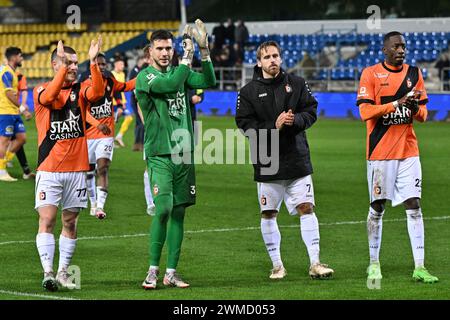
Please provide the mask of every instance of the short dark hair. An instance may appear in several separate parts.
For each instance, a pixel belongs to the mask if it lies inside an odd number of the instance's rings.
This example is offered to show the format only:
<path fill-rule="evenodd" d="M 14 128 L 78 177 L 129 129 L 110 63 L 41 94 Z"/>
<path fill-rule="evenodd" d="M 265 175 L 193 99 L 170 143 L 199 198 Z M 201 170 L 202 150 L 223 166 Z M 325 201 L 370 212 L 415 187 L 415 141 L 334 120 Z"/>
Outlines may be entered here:
<path fill-rule="evenodd" d="M 150 43 L 151 45 L 157 40 L 173 40 L 173 34 L 167 30 L 161 29 L 152 32 L 150 39 Z"/>
<path fill-rule="evenodd" d="M 14 56 L 18 55 L 22 53 L 21 49 L 17 47 L 8 47 L 5 51 L 5 55 L 8 60 Z"/>
<path fill-rule="evenodd" d="M 103 57 L 106 61 L 106 57 L 105 53 L 101 52 L 100 51 L 97 55 L 97 59 L 99 57 Z"/>
<path fill-rule="evenodd" d="M 64 46 L 64 52 L 70 54 L 76 54 L 76 52 L 73 48 L 68 46 Z M 52 52 L 51 57 L 51 61 L 54 61 L 56 59 L 57 53 L 57 48 L 55 48 Z"/>
<path fill-rule="evenodd" d="M 385 42 L 388 41 L 391 37 L 396 36 L 403 36 L 403 34 L 397 31 L 392 31 L 390 32 L 389 32 L 385 34 L 383 39 L 383 43 L 387 43 Z"/>
<path fill-rule="evenodd" d="M 261 60 L 261 54 L 262 50 L 267 48 L 268 47 L 272 46 L 276 47 L 281 57 L 281 48 L 277 42 L 275 41 L 270 40 L 270 41 L 263 42 L 257 49 L 257 60 Z"/>

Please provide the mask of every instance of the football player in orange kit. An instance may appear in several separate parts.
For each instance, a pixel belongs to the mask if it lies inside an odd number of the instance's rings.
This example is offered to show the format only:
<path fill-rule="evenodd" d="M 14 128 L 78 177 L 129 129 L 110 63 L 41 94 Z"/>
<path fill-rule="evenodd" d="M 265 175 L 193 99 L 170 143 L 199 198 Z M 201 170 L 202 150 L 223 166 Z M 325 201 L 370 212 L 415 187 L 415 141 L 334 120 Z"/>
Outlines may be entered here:
<path fill-rule="evenodd" d="M 51 56 L 51 62 L 55 75 L 53 79 L 49 82 L 36 86 L 33 93 L 35 108 L 36 125 L 38 133 L 38 164 L 36 180 L 36 202 L 35 207 L 39 214 L 39 229 L 36 238 L 36 243 L 44 273 L 43 286 L 46 290 L 55 291 L 60 287 L 71 289 L 76 287 L 71 281 L 67 269 L 76 246 L 77 236 L 77 222 L 79 212 L 87 206 L 86 173 L 89 169 L 86 133 L 86 118 L 87 106 L 89 102 L 98 100 L 103 94 L 104 85 L 102 76 L 95 59 L 101 47 L 101 36 L 96 40 L 92 40 L 89 52 L 92 85 L 76 83 L 78 64 L 77 54 L 74 49 L 67 47 L 60 41 Z M 60 255 L 58 271 L 56 279 L 53 272 L 53 259 L 55 248 L 55 241 L 53 233 L 59 206 L 62 210 L 62 229 L 59 241 L 59 251 Z M 110 132 L 109 127 L 96 121 L 94 125 L 107 136 Z"/>
<path fill-rule="evenodd" d="M 390 199 L 393 207 L 403 203 L 406 211 L 408 229 L 415 265 L 413 279 L 427 283 L 433 283 L 438 281 L 437 277 L 431 275 L 424 266 L 424 228 L 421 208 L 420 204 L 422 176 L 418 145 L 415 133 L 413 129 L 413 121 L 425 122 L 427 115 L 426 105 L 428 101 L 423 78 L 419 68 L 404 63 L 406 48 L 405 39 L 401 33 L 395 31 L 385 34 L 383 51 L 385 56 L 385 61 L 375 65 L 365 68 L 361 76 L 357 99 L 362 120 L 366 121 L 367 133 L 367 175 L 370 199 L 370 204 L 367 222 L 370 258 L 370 264 L 367 270 L 368 276 L 368 281 L 377 281 L 382 279 L 379 257 L 382 233 L 382 218 L 385 213 L 385 201 Z"/>
<path fill-rule="evenodd" d="M 125 83 L 116 80 L 112 73 L 106 69 L 107 64 L 105 55 L 101 52 L 97 57 L 96 61 L 103 75 L 104 85 L 103 96 L 98 100 L 89 104 L 88 109 L 87 121 L 90 122 L 92 118 L 96 119 L 110 128 L 111 132 L 106 138 L 96 127 L 87 124 L 87 133 L 88 149 L 90 169 L 87 175 L 87 183 L 88 193 L 91 205 L 90 214 L 100 219 L 106 218 L 104 207 L 108 193 L 108 171 L 113 157 L 114 141 L 114 127 L 115 123 L 114 112 L 112 105 L 113 98 L 116 93 L 120 93 L 126 91 L 134 90 L 135 86 L 135 78 Z M 96 187 L 95 176 L 96 172 L 98 177 L 98 184 Z M 84 82 L 88 84 L 92 83 L 92 79 L 88 79 Z"/>

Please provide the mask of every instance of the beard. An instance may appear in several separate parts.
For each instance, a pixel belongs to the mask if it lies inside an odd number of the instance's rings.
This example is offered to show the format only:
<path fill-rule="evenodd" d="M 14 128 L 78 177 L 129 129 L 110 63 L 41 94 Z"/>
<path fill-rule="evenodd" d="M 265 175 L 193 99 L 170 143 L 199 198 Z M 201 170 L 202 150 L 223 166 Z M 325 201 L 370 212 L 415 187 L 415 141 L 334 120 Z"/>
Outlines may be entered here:
<path fill-rule="evenodd" d="M 270 75 L 273 77 L 275 77 L 280 71 L 280 66 L 274 65 L 272 65 L 266 68 L 264 68 L 265 73 L 269 74 Z"/>

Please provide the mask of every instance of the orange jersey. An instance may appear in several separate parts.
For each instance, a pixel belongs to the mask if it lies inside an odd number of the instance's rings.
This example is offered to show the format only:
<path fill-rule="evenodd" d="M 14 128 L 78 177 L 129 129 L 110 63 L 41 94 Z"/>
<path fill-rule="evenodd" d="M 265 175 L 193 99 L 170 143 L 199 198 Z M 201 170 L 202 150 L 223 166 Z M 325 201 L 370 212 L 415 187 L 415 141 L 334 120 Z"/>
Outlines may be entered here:
<path fill-rule="evenodd" d="M 26 77 L 22 74 L 20 72 L 16 72 L 18 79 L 18 89 L 19 91 L 23 91 L 28 89 L 27 84 Z"/>
<path fill-rule="evenodd" d="M 96 100 L 102 96 L 103 80 L 97 64 L 91 66 L 91 74 L 95 74 L 92 86 L 87 84 L 73 83 L 67 87 L 63 87 L 64 81 L 67 71 L 67 67 L 61 67 L 52 81 L 36 86 L 33 93 L 35 107 L 36 123 L 38 134 L 38 170 L 52 172 L 76 172 L 89 170 L 87 143 L 85 134 L 86 128 L 86 113 L 88 102 Z"/>
<path fill-rule="evenodd" d="M 421 122 L 425 122 L 427 115 L 426 104 L 428 100 L 422 75 L 419 68 L 404 64 L 398 68 L 392 67 L 383 62 L 364 69 L 361 76 L 357 99 L 357 104 L 360 109 L 361 118 L 366 121 L 367 133 L 367 142 L 366 155 L 368 160 L 380 160 L 403 159 L 419 155 L 419 151 L 416 136 L 412 126 L 413 118 Z M 418 113 L 413 116 L 408 108 L 400 106 L 396 109 L 392 103 L 403 97 L 413 89 L 421 91 L 419 102 L 420 107 Z"/>
<path fill-rule="evenodd" d="M 117 81 L 113 76 L 104 78 L 104 96 L 97 101 L 89 104 L 88 109 L 87 139 L 98 139 L 107 137 L 95 127 L 90 124 L 92 118 L 97 119 L 101 123 L 106 124 L 111 130 L 110 137 L 114 137 L 114 125 L 115 121 L 114 116 L 114 110 L 112 105 L 113 97 L 116 92 L 121 92 L 134 90 L 136 79 L 133 79 L 125 83 Z M 91 79 L 87 79 L 82 83 L 91 84 Z"/>

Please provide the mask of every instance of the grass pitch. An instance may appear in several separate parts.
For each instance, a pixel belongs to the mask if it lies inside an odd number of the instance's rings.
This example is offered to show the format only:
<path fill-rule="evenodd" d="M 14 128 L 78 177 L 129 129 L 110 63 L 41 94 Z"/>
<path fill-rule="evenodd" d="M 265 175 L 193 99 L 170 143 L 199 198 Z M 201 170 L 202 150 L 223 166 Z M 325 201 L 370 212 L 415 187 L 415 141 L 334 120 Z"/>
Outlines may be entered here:
<path fill-rule="evenodd" d="M 298 217 L 290 217 L 283 205 L 279 218 L 279 223 L 282 236 L 282 256 L 289 275 L 281 281 L 269 280 L 270 260 L 266 252 L 259 229 L 260 218 L 252 165 L 197 165 L 197 205 L 188 209 L 185 221 L 185 236 L 178 270 L 191 285 L 189 289 L 166 288 L 161 285 L 156 291 L 145 291 L 140 287 L 148 267 L 148 235 L 151 219 L 146 213 L 143 189 L 143 173 L 145 165 L 140 152 L 131 152 L 133 132 L 129 131 L 125 136 L 126 148 L 116 149 L 110 175 L 110 190 L 106 207 L 107 219 L 100 221 L 90 216 L 87 210 L 82 212 L 78 223 L 79 239 L 72 263 L 81 268 L 81 290 L 51 293 L 45 292 L 41 289 L 42 271 L 35 244 L 38 217 L 34 210 L 34 182 L 21 180 L 15 183 L 0 183 L 0 299 L 247 299 L 450 299 L 450 242 L 449 181 L 450 125 L 446 123 L 427 123 L 414 125 L 420 144 L 423 179 L 422 205 L 425 219 L 426 245 L 426 265 L 431 273 L 439 277 L 441 282 L 430 286 L 412 281 L 413 261 L 406 225 L 405 213 L 402 207 L 392 208 L 388 205 L 384 220 L 381 259 L 383 278 L 379 291 L 367 289 L 365 270 L 368 264 L 368 251 L 365 222 L 368 206 L 365 153 L 365 125 L 360 121 L 320 119 L 307 133 L 315 172 L 313 176 L 321 239 L 321 260 L 335 269 L 335 279 L 324 281 L 314 281 L 308 278 L 308 259 L 305 247 L 300 237 Z M 36 132 L 33 122 L 27 122 L 28 142 L 25 149 L 31 165 L 36 163 Z M 210 128 L 226 129 L 235 127 L 233 118 L 203 117 L 203 130 Z M 15 159 L 10 173 L 17 178 L 23 172 Z M 61 227 L 59 221 L 55 231 L 57 240 Z M 55 251 L 55 270 L 59 253 Z M 165 268 L 165 254 L 160 267 Z"/>

